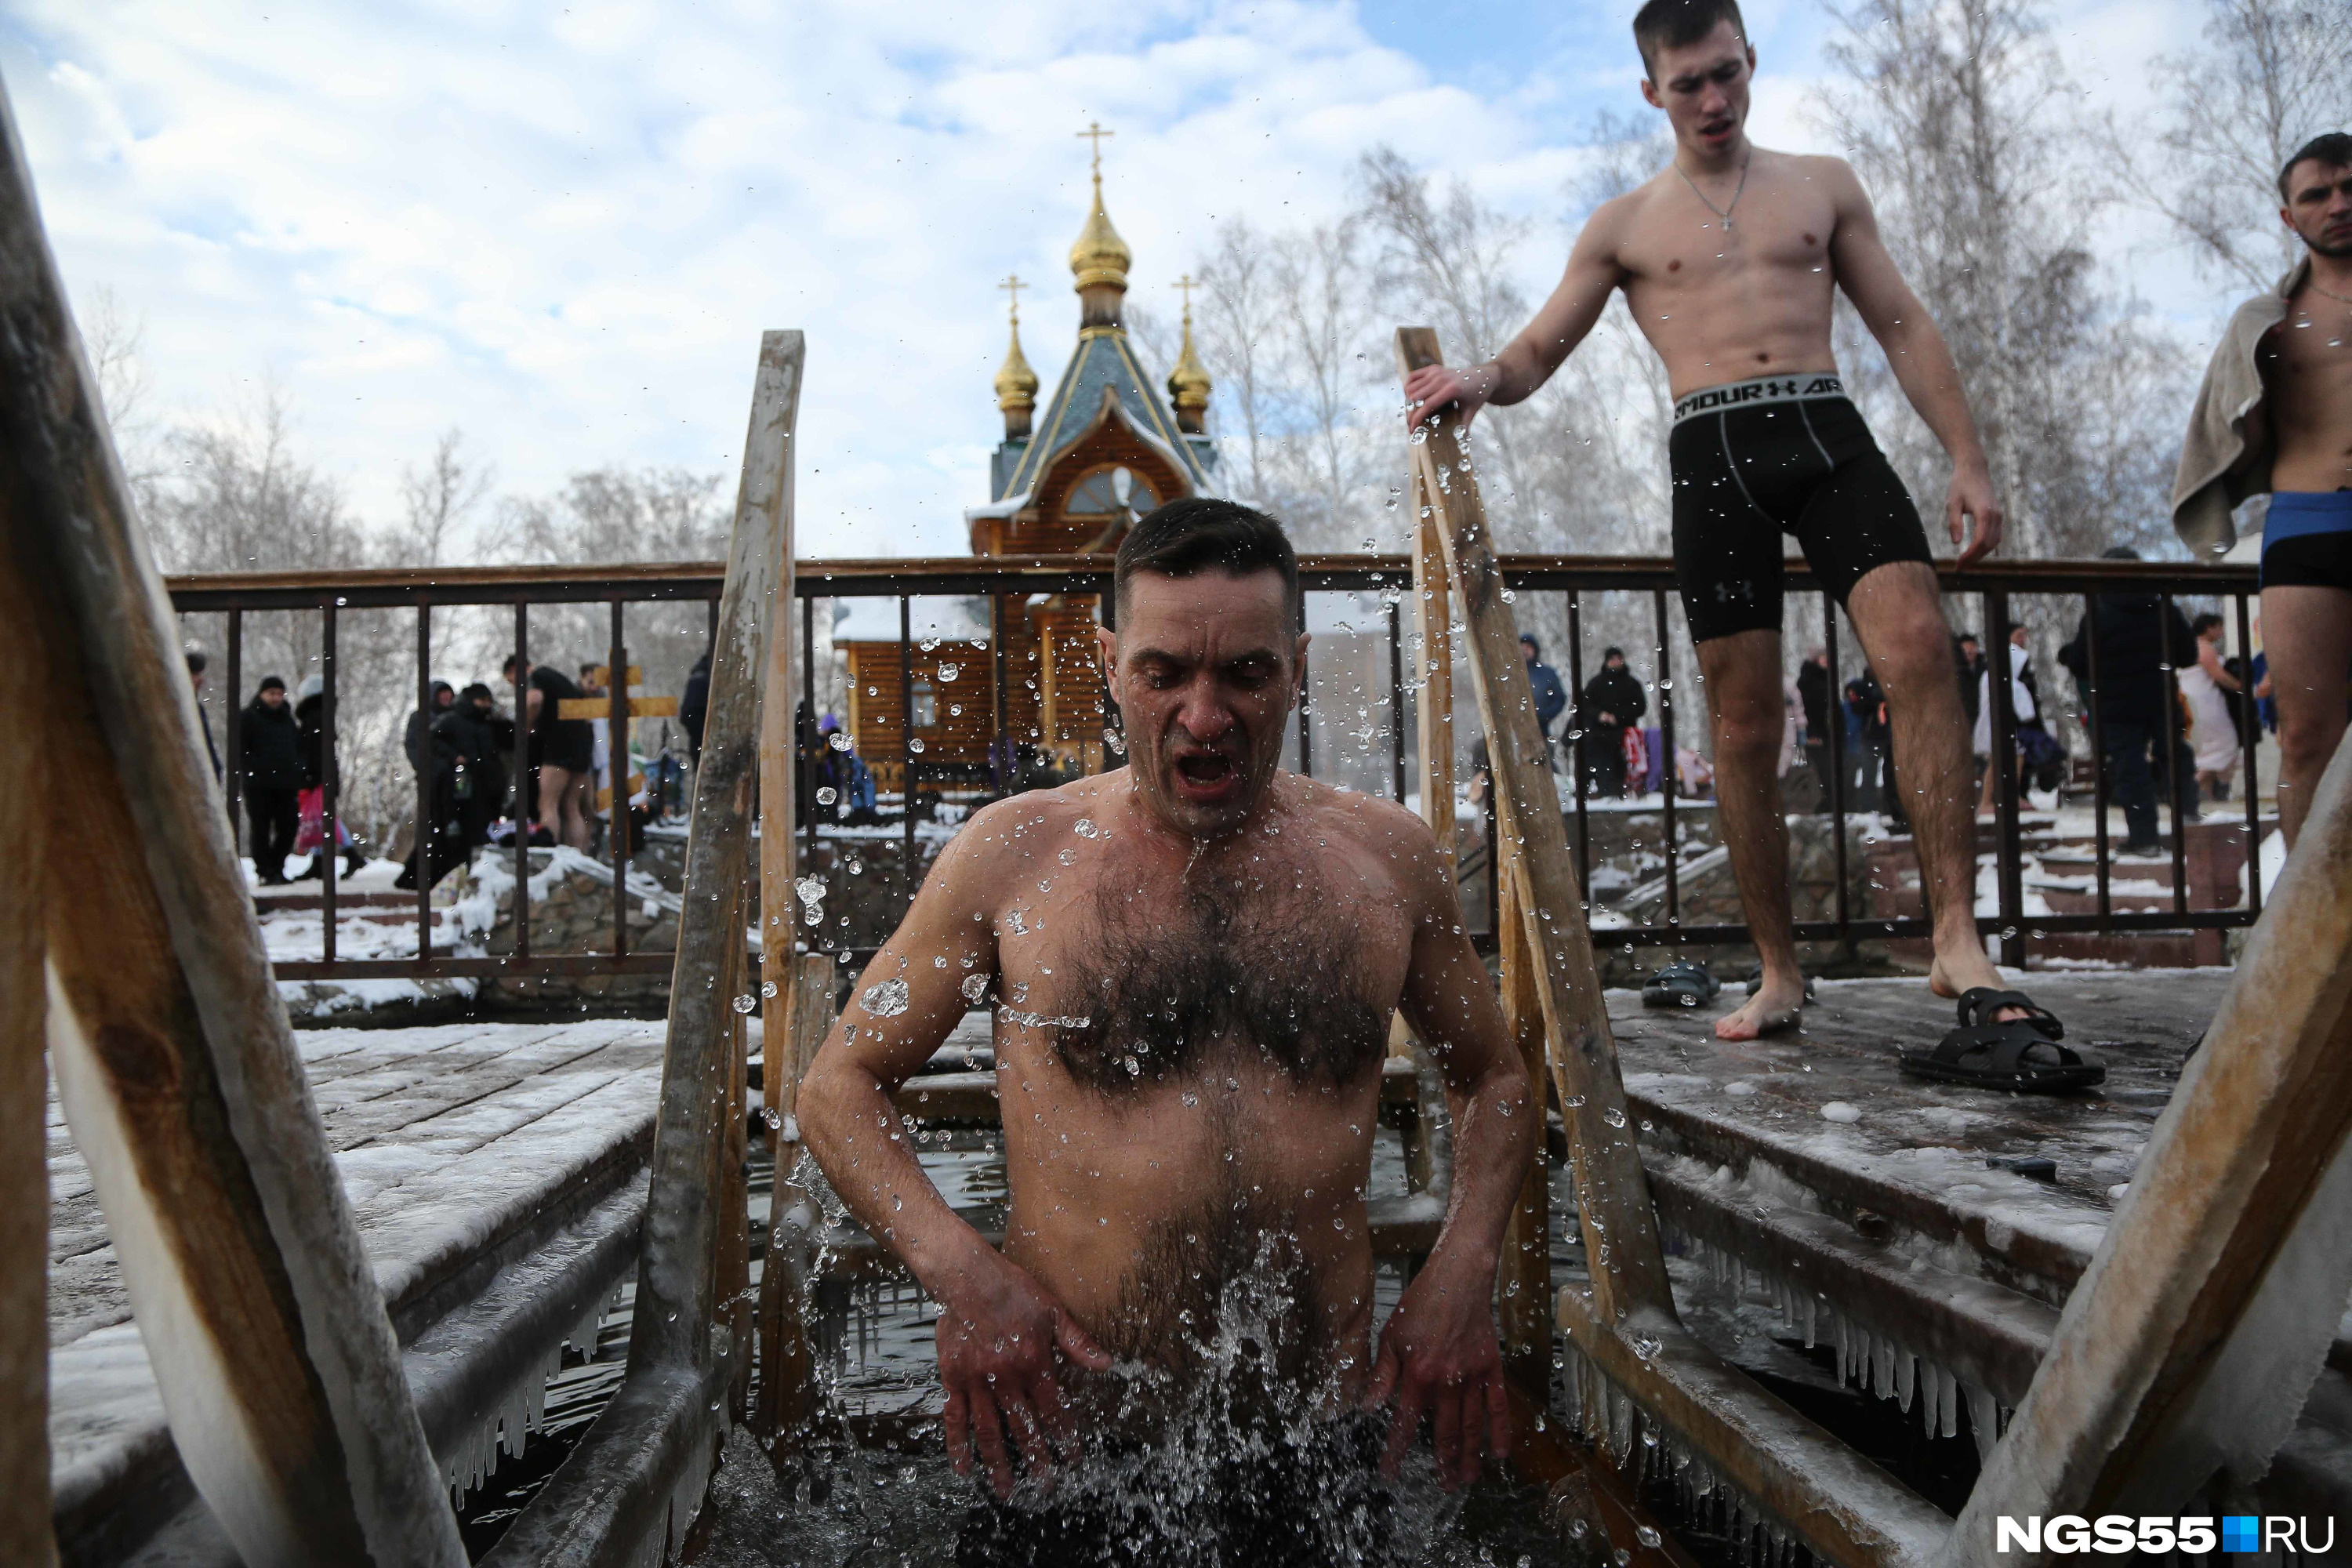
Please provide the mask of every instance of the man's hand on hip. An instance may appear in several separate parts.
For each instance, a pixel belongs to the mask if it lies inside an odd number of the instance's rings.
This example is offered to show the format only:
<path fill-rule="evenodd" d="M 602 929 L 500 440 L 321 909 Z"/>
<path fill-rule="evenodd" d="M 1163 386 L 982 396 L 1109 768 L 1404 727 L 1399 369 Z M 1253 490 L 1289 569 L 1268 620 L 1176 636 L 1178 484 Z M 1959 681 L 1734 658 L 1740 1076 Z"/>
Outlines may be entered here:
<path fill-rule="evenodd" d="M 937 1332 L 938 1359 L 946 1398 L 944 1426 L 947 1450 L 959 1474 L 969 1474 L 975 1447 L 1001 1499 L 1013 1491 L 1012 1446 L 1018 1444 L 1031 1476 L 1048 1476 L 1057 1449 L 1066 1458 L 1076 1458 L 1076 1439 L 1057 1373 L 1067 1363 L 1098 1373 L 1113 1363 L 1065 1308 L 1026 1271 L 991 1252 L 974 1274 L 942 1298 Z"/>
<path fill-rule="evenodd" d="M 1381 1471 L 1393 1479 L 1425 1414 L 1432 1420 L 1434 1454 L 1441 1484 L 1450 1491 L 1475 1481 L 1486 1453 L 1504 1458 L 1508 1451 L 1508 1416 L 1501 1355 L 1491 1308 L 1494 1269 L 1455 1268 L 1434 1256 L 1406 1290 L 1382 1332 L 1365 1400 L 1367 1409 L 1395 1402 Z"/>

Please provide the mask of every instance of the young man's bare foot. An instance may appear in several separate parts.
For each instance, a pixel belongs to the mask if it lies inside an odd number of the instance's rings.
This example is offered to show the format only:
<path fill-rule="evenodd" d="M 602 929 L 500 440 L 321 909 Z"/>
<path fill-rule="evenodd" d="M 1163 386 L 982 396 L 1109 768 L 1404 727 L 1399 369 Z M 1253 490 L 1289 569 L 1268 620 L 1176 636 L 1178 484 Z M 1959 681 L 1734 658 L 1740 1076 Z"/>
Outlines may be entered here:
<path fill-rule="evenodd" d="M 1742 1006 L 1716 1021 L 1715 1029 L 1717 1038 L 1730 1042 L 1754 1039 L 1766 1033 L 1800 1024 L 1804 998 L 1804 983 L 1801 974 L 1777 981 L 1768 976 Z"/>
<path fill-rule="evenodd" d="M 1955 1001 L 1968 990 L 1982 987 L 2002 990 L 2011 988 L 1987 956 L 1979 952 L 1971 962 L 1965 960 L 1949 963 L 1941 955 L 1933 962 L 1928 983 L 1932 995 Z M 2004 1022 L 2030 1016 L 2025 1010 L 2012 1006 L 2000 1009 L 1990 1022 Z"/>

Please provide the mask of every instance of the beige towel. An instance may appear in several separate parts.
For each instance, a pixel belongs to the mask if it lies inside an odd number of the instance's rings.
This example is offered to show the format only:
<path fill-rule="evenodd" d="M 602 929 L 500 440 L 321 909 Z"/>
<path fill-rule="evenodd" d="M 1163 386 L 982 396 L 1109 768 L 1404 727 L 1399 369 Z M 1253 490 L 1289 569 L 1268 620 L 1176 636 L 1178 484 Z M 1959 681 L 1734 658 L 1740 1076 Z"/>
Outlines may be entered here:
<path fill-rule="evenodd" d="M 2198 560 L 2224 554 L 2237 542 L 2232 510 L 2250 496 L 2269 491 L 2273 451 L 2267 418 L 2262 421 L 2251 441 L 2245 426 L 2265 395 L 2255 358 L 2261 338 L 2284 319 L 2290 300 L 2309 277 L 2310 262 L 2306 256 L 2273 289 L 2242 303 L 2234 313 L 2209 364 L 2188 429 L 2173 489 L 2172 514 L 2177 532 Z"/>

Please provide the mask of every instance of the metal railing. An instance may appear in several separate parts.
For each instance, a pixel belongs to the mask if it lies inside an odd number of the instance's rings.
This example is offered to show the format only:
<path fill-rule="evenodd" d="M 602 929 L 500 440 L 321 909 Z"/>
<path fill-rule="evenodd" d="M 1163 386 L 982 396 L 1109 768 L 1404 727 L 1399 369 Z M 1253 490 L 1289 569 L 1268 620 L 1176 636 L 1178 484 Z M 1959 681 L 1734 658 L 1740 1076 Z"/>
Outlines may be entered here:
<path fill-rule="evenodd" d="M 2019 595 L 2156 595 L 2166 654 L 2165 793 L 2173 809 L 2171 909 L 2116 910 L 2107 816 L 2112 796 L 2096 692 L 2101 667 L 2096 616 L 2089 619 L 2087 731 L 2093 748 L 2095 910 L 2086 913 L 2025 914 L 2023 806 L 2014 767 L 1997 767 L 1997 913 L 1978 917 L 1979 930 L 2000 940 L 2003 961 L 2021 964 L 2032 939 L 2047 933 L 2183 931 L 2251 925 L 2261 910 L 2255 723 L 2242 723 L 2248 896 L 2238 908 L 2191 908 L 2181 809 L 2193 784 L 2177 764 L 2184 733 L 2169 628 L 2175 598 L 2229 601 L 2241 648 L 2249 648 L 2254 567 L 2098 560 L 2002 563 L 1941 575 L 1947 596 L 1979 600 L 1987 655 L 1998 670 Z M 625 614 L 632 604 L 703 600 L 716 616 L 721 570 L 716 563 L 575 568 L 503 567 L 222 574 L 168 579 L 175 609 L 226 616 L 228 795 L 236 816 L 243 615 L 292 609 L 320 616 L 326 839 L 331 847 L 338 791 L 335 721 L 337 613 L 358 608 L 414 609 L 418 707 L 429 712 L 432 610 L 464 605 L 511 606 L 515 657 L 529 660 L 532 605 L 600 604 L 610 607 L 614 816 L 625 815 Z M 1685 922 L 1677 816 L 1691 809 L 1672 786 L 1683 689 L 1673 672 L 1692 658 L 1673 626 L 1673 564 L 1664 558 L 1519 555 L 1501 558 L 1522 624 L 1553 595 L 1568 632 L 1567 675 L 1571 695 L 1584 686 L 1590 612 L 1597 595 L 1634 595 L 1649 611 L 1665 785 L 1659 805 L 1664 844 L 1663 916 L 1609 928 L 1607 943 L 1643 946 L 1744 942 L 1743 924 Z M 1108 555 L 949 560 L 813 560 L 797 563 L 802 703 L 817 711 L 816 612 L 819 601 L 895 600 L 902 668 L 914 641 L 913 600 L 970 595 L 1017 605 L 1038 595 L 1107 595 L 1113 563 Z M 509 956 L 460 956 L 434 948 L 429 877 L 417 878 L 417 950 L 410 958 L 343 958 L 336 952 L 337 883 L 331 850 L 324 857 L 322 956 L 277 963 L 281 979 L 660 973 L 671 956 L 627 950 L 627 832 L 613 833 L 613 936 L 608 952 L 537 954 L 530 949 L 528 836 L 515 836 L 515 949 Z M 1412 593 L 1411 561 L 1402 555 L 1306 556 L 1300 564 L 1306 595 L 1380 595 L 1386 648 L 1386 773 L 1396 798 L 1405 796 L 1410 758 L 1404 715 L 1415 681 L 1408 679 L 1402 599 Z M 1826 738 L 1833 784 L 1827 805 L 1836 873 L 1835 918 L 1798 922 L 1799 941 L 1927 938 L 1927 919 L 1866 915 L 1852 907 L 1844 726 L 1833 721 Z M 910 899 L 918 876 L 919 764 L 912 681 L 898 681 L 901 837 L 898 907 Z M 1569 788 L 1563 790 L 1581 885 L 1591 890 L 1593 851 L 1584 737 L 1568 721 Z M 1847 626 L 1802 562 L 1789 563 L 1788 596 L 1819 595 L 1832 704 L 1842 712 Z M 1994 759 L 2013 757 L 2017 724 L 2008 679 L 1990 680 Z M 1001 637 L 990 643 L 998 755 L 1018 739 L 1004 733 L 1008 677 Z M 1318 763 L 1312 699 L 1300 709 L 1296 761 L 1311 776 Z M 418 866 L 430 864 L 433 781 L 418 776 Z M 519 792 L 528 760 L 520 714 L 512 764 Z M 812 850 L 826 831 L 813 809 L 799 830 Z M 992 764 L 978 793 L 992 796 L 1007 786 Z M 857 947 L 820 938 L 812 943 L 855 956 Z M 811 762 L 802 749 L 803 800 Z"/>

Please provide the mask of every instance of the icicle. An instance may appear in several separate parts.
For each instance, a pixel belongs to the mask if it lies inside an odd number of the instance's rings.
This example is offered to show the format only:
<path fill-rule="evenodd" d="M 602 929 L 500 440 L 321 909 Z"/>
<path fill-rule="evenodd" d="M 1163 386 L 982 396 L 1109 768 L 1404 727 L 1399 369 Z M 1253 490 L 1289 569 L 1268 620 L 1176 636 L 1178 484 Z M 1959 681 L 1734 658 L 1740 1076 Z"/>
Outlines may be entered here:
<path fill-rule="evenodd" d="M 1999 1437 L 1996 1403 L 1990 1391 L 1967 1384 L 1964 1388 L 1968 1401 L 1972 1432 L 1981 1462 L 1989 1462 Z"/>
<path fill-rule="evenodd" d="M 1907 1415 L 1912 1405 L 1916 1385 L 1918 1365 L 1916 1357 L 1906 1351 L 1897 1355 L 1895 1370 L 1896 1388 L 1899 1408 Z"/>
<path fill-rule="evenodd" d="M 1809 1291 L 1802 1298 L 1802 1329 L 1805 1346 L 1809 1351 L 1816 1347 L 1817 1341 L 1817 1310 L 1819 1303 L 1817 1298 Z"/>

